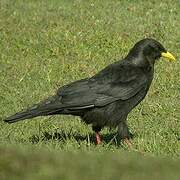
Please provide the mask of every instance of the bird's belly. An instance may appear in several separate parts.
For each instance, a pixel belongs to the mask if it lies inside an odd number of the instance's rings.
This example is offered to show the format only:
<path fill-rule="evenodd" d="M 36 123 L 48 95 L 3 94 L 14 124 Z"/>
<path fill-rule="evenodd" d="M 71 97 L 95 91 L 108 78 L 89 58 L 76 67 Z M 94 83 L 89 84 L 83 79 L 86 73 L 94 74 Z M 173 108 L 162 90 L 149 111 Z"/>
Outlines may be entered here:
<path fill-rule="evenodd" d="M 126 119 L 127 118 L 125 118 L 132 109 L 143 100 L 146 94 L 145 90 L 141 91 L 133 97 L 127 100 L 119 100 L 105 106 L 101 107 L 97 107 L 92 109 L 85 112 L 84 113 L 81 117 L 84 122 L 88 124 L 93 124 L 91 125 L 96 126 L 105 127 L 103 126 L 115 127 L 122 121 Z"/>
<path fill-rule="evenodd" d="M 117 101 L 102 107 L 97 107 L 90 110 L 84 113 L 83 117 L 82 115 L 81 117 L 84 122 L 88 124 L 93 124 L 91 125 L 96 126 L 105 127 L 103 126 L 115 127 L 122 121 L 120 120 L 125 118 L 124 117 L 126 114 L 126 110 L 125 112 L 123 106 L 124 102 L 120 100 L 121 101 Z"/>

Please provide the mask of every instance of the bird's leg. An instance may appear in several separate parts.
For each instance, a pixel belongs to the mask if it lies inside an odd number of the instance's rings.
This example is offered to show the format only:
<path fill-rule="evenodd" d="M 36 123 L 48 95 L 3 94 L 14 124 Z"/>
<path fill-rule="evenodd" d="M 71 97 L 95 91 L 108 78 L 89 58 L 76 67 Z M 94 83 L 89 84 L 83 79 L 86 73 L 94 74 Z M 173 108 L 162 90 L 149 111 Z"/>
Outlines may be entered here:
<path fill-rule="evenodd" d="M 118 133 L 120 137 L 123 141 L 124 144 L 128 146 L 129 149 L 140 153 L 142 155 L 146 154 L 145 153 L 143 150 L 139 150 L 134 148 L 132 143 L 131 140 L 133 138 L 133 134 L 129 132 L 129 130 L 127 124 L 124 122 L 123 122 L 119 124 L 118 129 Z"/>
<path fill-rule="evenodd" d="M 92 128 L 94 132 L 95 130 L 96 140 L 96 145 L 100 144 L 101 142 L 101 136 L 100 135 L 101 127 L 97 126 L 93 126 Z"/>
<path fill-rule="evenodd" d="M 127 145 L 131 150 L 133 147 L 133 143 L 132 145 L 131 138 L 132 140 L 134 135 L 133 134 L 129 132 L 129 128 L 128 130 L 128 136 L 127 137 L 123 139 L 124 144 L 128 144 Z"/>
<path fill-rule="evenodd" d="M 130 149 L 132 149 L 132 144 L 130 140 L 131 137 L 132 139 L 132 134 L 130 133 L 127 125 L 125 121 L 124 121 L 120 123 L 118 127 L 118 133 L 120 137 L 123 141 L 123 143 L 127 144 Z"/>
<path fill-rule="evenodd" d="M 129 148 L 130 149 L 134 148 L 133 147 L 132 143 L 131 142 L 128 138 L 124 138 L 126 139 L 123 139 L 124 144 L 128 144 L 127 145 Z"/>
<path fill-rule="evenodd" d="M 96 145 L 100 144 L 101 142 L 101 137 L 99 133 L 100 132 L 96 132 Z"/>

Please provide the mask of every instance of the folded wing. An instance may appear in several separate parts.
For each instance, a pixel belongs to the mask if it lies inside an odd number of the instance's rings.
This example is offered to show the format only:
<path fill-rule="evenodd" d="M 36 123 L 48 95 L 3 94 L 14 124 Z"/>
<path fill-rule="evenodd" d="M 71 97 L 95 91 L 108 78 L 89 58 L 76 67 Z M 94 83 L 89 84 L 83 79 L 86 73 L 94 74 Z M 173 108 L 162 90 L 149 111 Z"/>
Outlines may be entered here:
<path fill-rule="evenodd" d="M 147 79 L 143 72 L 140 69 L 129 66 L 119 66 L 111 65 L 93 77 L 89 79 L 85 79 L 78 81 L 72 83 L 63 87 L 58 90 L 57 94 L 62 104 L 66 108 L 71 109 L 75 109 L 88 108 L 98 106 L 104 106 L 115 101 L 120 99 L 122 100 L 126 100 L 134 96 L 143 88 L 147 86 Z"/>

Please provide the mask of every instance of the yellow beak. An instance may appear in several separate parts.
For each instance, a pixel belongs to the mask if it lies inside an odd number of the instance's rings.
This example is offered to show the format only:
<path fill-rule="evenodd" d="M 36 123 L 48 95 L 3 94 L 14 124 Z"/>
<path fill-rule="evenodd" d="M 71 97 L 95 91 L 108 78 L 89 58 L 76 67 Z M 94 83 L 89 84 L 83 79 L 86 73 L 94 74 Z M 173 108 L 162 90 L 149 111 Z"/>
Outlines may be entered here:
<path fill-rule="evenodd" d="M 164 53 L 166 52 L 162 52 L 161 55 L 162 57 L 166 58 L 170 61 L 175 61 L 176 60 L 174 56 L 169 52 Z"/>

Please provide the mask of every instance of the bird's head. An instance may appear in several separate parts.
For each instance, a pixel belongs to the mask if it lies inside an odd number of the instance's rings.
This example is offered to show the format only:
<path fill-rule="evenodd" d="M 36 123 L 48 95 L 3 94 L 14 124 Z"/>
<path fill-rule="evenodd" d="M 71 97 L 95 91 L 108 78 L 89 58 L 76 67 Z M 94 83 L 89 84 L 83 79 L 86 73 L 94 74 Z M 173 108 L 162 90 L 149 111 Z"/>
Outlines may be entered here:
<path fill-rule="evenodd" d="M 154 65 L 155 61 L 157 60 L 161 57 L 167 58 L 170 61 L 175 61 L 175 57 L 169 52 L 164 48 L 162 44 L 155 40 L 154 39 L 146 38 L 136 43 L 132 49 L 130 51 L 128 55 L 128 57 L 134 57 L 134 62 L 138 65 L 143 65 L 147 64 Z"/>

